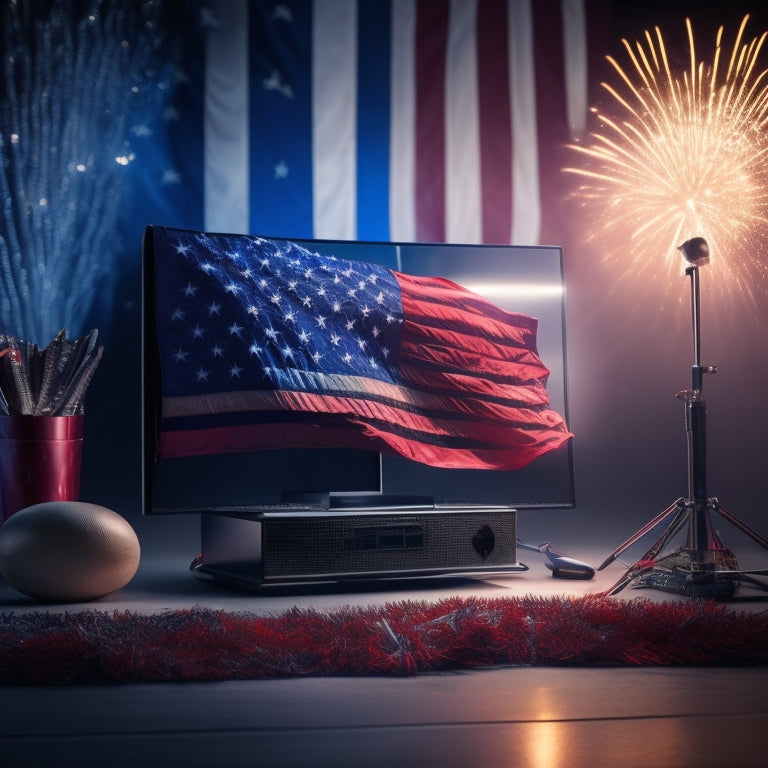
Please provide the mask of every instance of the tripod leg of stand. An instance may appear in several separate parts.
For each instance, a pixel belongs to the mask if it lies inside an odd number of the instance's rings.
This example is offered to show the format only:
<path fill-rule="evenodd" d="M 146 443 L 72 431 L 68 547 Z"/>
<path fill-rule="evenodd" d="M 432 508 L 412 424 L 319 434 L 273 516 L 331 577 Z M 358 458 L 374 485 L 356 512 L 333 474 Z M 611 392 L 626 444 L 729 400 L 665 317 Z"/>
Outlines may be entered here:
<path fill-rule="evenodd" d="M 666 545 L 682 528 L 688 520 L 688 511 L 683 503 L 684 499 L 680 499 L 668 509 L 667 514 L 674 508 L 678 507 L 677 513 L 662 534 L 652 546 L 634 565 L 627 569 L 623 577 L 604 593 L 607 597 L 614 595 L 622 590 L 639 575 L 655 567 L 656 558 Z"/>
<path fill-rule="evenodd" d="M 646 566 L 640 567 L 636 565 L 629 568 L 619 581 L 618 581 L 609 589 L 603 592 L 602 594 L 609 597 L 618 594 L 636 578 L 643 573 L 650 570 L 654 567 L 652 563 Z"/>
<path fill-rule="evenodd" d="M 615 560 L 619 555 L 641 538 L 647 533 L 658 525 L 671 514 L 677 508 L 682 508 L 684 499 L 680 498 L 655 517 L 614 550 L 596 570 L 602 570 Z"/>
<path fill-rule="evenodd" d="M 743 522 L 729 513 L 718 504 L 716 508 L 718 513 L 724 518 L 763 547 L 768 549 L 768 541 L 762 537 Z"/>

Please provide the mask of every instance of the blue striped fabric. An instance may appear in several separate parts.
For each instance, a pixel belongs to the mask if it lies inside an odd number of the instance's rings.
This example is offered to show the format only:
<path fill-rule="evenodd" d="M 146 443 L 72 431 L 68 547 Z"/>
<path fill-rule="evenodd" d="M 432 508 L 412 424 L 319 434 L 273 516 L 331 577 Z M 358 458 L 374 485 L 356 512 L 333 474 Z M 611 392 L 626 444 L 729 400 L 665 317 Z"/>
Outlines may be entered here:
<path fill-rule="evenodd" d="M 558 201 L 550 197 L 562 191 L 558 161 L 563 145 L 583 128 L 586 117 L 586 37 L 595 21 L 591 3 L 581 0 L 387 0 L 209 0 L 196 18 L 180 18 L 174 33 L 175 66 L 179 75 L 166 114 L 151 130 L 153 146 L 140 158 L 145 175 L 136 212 L 153 211 L 142 221 L 203 230 L 261 234 L 265 236 L 407 242 L 485 242 L 535 244 L 558 215 Z M 477 60 L 482 86 L 466 73 L 466 64 Z M 481 142 L 493 147 L 498 163 L 481 156 Z M 247 94 L 247 116 L 239 106 L 240 94 Z M 232 150 L 241 141 L 244 149 L 239 157 Z M 240 215 L 240 188 L 247 197 Z M 566 41 L 570 66 L 563 67 Z"/>

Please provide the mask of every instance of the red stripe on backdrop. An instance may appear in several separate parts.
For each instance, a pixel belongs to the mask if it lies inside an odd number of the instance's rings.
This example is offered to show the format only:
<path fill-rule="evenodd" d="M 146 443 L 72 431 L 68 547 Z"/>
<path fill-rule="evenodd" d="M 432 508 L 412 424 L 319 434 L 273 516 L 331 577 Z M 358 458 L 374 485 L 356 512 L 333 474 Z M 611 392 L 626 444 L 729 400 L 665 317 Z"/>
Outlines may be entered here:
<path fill-rule="evenodd" d="M 415 174 L 416 240 L 426 242 L 445 242 L 445 223 L 445 85 L 449 8 L 448 3 L 431 0 L 419 0 L 417 7 L 415 64 L 416 70 L 416 169 Z"/>
<path fill-rule="evenodd" d="M 588 82 L 588 102 L 593 105 L 604 92 L 601 83 L 607 79 L 613 70 L 606 57 L 612 50 L 614 41 L 612 33 L 612 14 L 614 10 L 612 0 L 588 0 L 586 4 L 587 42 L 587 63 L 589 75 Z"/>
<path fill-rule="evenodd" d="M 509 92 L 510 86 L 507 35 L 507 6 L 497 0 L 479 0 L 477 15 L 478 88 L 482 209 L 482 242 L 487 243 L 510 243 L 512 229 L 512 146 Z"/>
<path fill-rule="evenodd" d="M 538 0 L 532 4 L 533 22 L 535 75 L 535 85 L 537 97 L 537 129 L 539 148 L 539 177 L 542 218 L 541 224 L 540 243 L 562 244 L 566 235 L 561 224 L 560 210 L 564 195 L 563 167 L 565 146 L 570 141 L 566 100 L 561 0 Z"/>

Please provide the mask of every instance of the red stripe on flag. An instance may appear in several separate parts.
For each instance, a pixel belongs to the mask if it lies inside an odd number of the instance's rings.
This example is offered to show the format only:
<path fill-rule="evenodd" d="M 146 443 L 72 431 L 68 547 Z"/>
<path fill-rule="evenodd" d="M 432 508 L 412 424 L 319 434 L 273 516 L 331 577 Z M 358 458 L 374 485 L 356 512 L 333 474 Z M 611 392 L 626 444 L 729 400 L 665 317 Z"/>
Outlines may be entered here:
<path fill-rule="evenodd" d="M 160 440 L 160 454 L 166 458 L 290 447 L 346 447 L 394 453 L 429 465 L 459 468 L 516 469 L 525 466 L 540 456 L 563 445 L 572 437 L 564 428 L 558 415 L 549 409 L 539 412 L 478 402 L 483 415 L 480 420 L 471 401 L 457 399 L 450 418 L 430 417 L 403 408 L 358 399 L 315 394 L 294 393 L 299 401 L 298 406 L 313 414 L 311 421 L 287 423 L 280 419 L 275 423 L 269 423 L 269 412 L 261 423 L 178 430 L 164 428 Z"/>
<path fill-rule="evenodd" d="M 505 3 L 500 3 L 495 0 L 479 0 L 477 15 L 478 86 L 482 212 L 482 240 L 486 243 L 510 243 L 512 228 L 512 148 L 509 69 L 507 35 L 507 8 Z"/>
<path fill-rule="evenodd" d="M 167 458 L 209 454 L 208 446 L 215 446 L 218 453 L 290 447 L 321 448 L 332 450 L 328 446 L 373 450 L 400 455 L 415 461 L 433 466 L 464 469 L 513 469 L 522 468 L 550 450 L 560 448 L 568 440 L 558 433 L 553 433 L 554 439 L 549 444 L 538 435 L 531 436 L 526 443 L 503 449 L 497 447 L 468 450 L 453 449 L 447 452 L 444 447 L 425 444 L 418 437 L 400 436 L 378 432 L 365 423 L 359 423 L 359 433 L 350 430 L 351 422 L 347 422 L 337 428 L 326 424 L 311 431 L 307 425 L 297 430 L 286 430 L 285 424 L 263 425 L 256 428 L 245 426 L 215 428 L 190 431 L 166 431 L 161 436 L 161 452 Z M 254 446 L 254 437 L 259 438 Z M 198 445 L 201 451 L 193 450 Z"/>
<path fill-rule="evenodd" d="M 442 324 L 451 326 L 451 330 L 474 330 L 481 336 L 501 339 L 505 345 L 515 345 L 531 349 L 535 348 L 538 321 L 530 316 L 501 309 L 479 294 L 473 292 L 447 279 L 418 276 L 393 271 L 401 290 L 401 300 L 404 316 L 408 318 L 419 318 L 420 322 L 430 325 Z"/>
<path fill-rule="evenodd" d="M 416 70 L 416 125 L 415 129 L 416 161 L 415 177 L 416 237 L 417 241 L 436 242 L 445 242 L 445 191 L 446 187 L 445 166 L 445 84 L 449 10 L 448 3 L 431 0 L 419 0 L 417 7 L 415 64 Z"/>
<path fill-rule="evenodd" d="M 414 403 L 408 401 L 408 389 L 402 388 L 403 397 L 398 401 L 362 397 L 358 394 L 285 391 L 279 393 L 272 408 L 264 408 L 260 398 L 255 399 L 253 408 L 248 408 L 248 392 L 240 400 L 241 409 L 230 414 L 250 415 L 252 423 L 238 425 L 253 429 L 255 445 L 261 438 L 260 433 L 265 424 L 282 423 L 287 436 L 297 423 L 303 431 L 308 425 L 316 430 L 318 439 L 323 439 L 322 430 L 326 424 L 354 423 L 356 432 L 366 423 L 381 432 L 410 433 L 412 439 L 440 445 L 449 456 L 451 450 L 505 448 L 542 438 L 546 440 L 556 434 L 558 440 L 564 441 L 570 437 L 560 416 L 550 409 L 521 407 L 516 404 L 490 402 L 459 392 L 453 397 L 414 392 Z M 229 393 L 218 395 L 214 392 L 207 401 L 217 404 L 226 400 Z M 281 414 L 306 414 L 308 418 L 287 421 Z M 190 422 L 186 423 L 188 429 L 205 428 L 205 421 Z M 170 432 L 178 425 L 171 420 L 166 423 Z M 200 418 L 207 416 L 204 410 Z"/>
<path fill-rule="evenodd" d="M 564 185 L 561 169 L 564 165 L 565 147 L 570 139 L 564 78 L 564 57 L 561 0 L 538 0 L 532 4 L 534 45 L 535 82 L 537 106 L 537 128 L 539 148 L 539 178 L 541 207 L 542 213 L 553 210 L 559 210 L 564 194 Z M 561 217 L 543 215 L 540 242 L 563 243 L 565 235 Z"/>
<path fill-rule="evenodd" d="M 435 387 L 447 377 L 461 376 L 466 382 L 464 389 L 475 394 L 486 391 L 486 387 L 492 384 L 500 390 L 493 396 L 498 397 L 510 396 L 504 394 L 509 387 L 518 387 L 522 391 L 529 390 L 529 396 L 516 398 L 522 401 L 542 404 L 550 402 L 544 386 L 550 372 L 530 352 L 496 359 L 484 354 L 482 350 L 475 351 L 452 351 L 447 343 L 411 342 L 406 343 L 401 351 L 400 369 L 403 374 L 407 371 L 422 370 L 419 382 L 427 386 Z M 431 383 L 424 381 L 432 377 Z M 417 383 L 414 379 L 409 383 Z M 539 385 L 542 391 L 538 392 Z"/>
<path fill-rule="evenodd" d="M 401 291 L 403 318 L 401 354 L 403 360 L 409 359 L 410 349 L 413 355 L 411 362 L 416 365 L 425 358 L 422 349 L 442 355 L 441 350 L 445 350 L 443 370 L 450 371 L 463 367 L 477 375 L 500 376 L 507 380 L 522 381 L 538 380 L 545 381 L 549 372 L 536 355 L 536 334 L 538 322 L 535 318 L 501 309 L 483 297 L 445 279 L 421 277 L 395 272 Z M 474 366 L 467 365 L 471 360 L 475 361 Z"/>
<path fill-rule="evenodd" d="M 455 400 L 472 399 L 478 413 L 482 411 L 480 403 L 485 398 L 490 403 L 503 403 L 513 408 L 521 407 L 539 409 L 548 407 L 550 402 L 549 397 L 543 385 L 531 384 L 500 384 L 489 379 L 461 373 L 452 373 L 436 370 L 428 370 L 422 365 L 401 364 L 403 376 L 407 378 L 408 384 L 415 389 L 421 387 L 439 395 L 444 394 Z M 497 419 L 500 414 L 494 414 Z"/>
<path fill-rule="evenodd" d="M 535 383 L 522 386 L 514 383 L 501 383 L 460 372 L 449 373 L 406 364 L 403 371 L 404 384 L 385 383 L 362 377 L 338 377 L 325 383 L 324 387 L 308 388 L 310 382 L 297 379 L 295 389 L 271 390 L 242 390 L 172 397 L 163 399 L 163 418 L 168 420 L 169 428 L 197 428 L 203 424 L 193 420 L 218 414 L 323 413 L 349 414 L 387 420 L 394 424 L 405 425 L 400 416 L 407 412 L 409 429 L 423 416 L 427 421 L 417 428 L 422 431 L 434 432 L 426 423 L 455 424 L 446 433 L 459 440 L 464 439 L 475 422 L 505 429 L 529 425 L 551 417 L 547 424 L 559 423 L 561 431 L 566 429 L 562 418 L 548 407 L 549 399 L 543 385 Z M 186 427 L 176 423 L 174 419 L 193 419 Z M 271 420 L 268 415 L 260 419 L 266 423 Z"/>

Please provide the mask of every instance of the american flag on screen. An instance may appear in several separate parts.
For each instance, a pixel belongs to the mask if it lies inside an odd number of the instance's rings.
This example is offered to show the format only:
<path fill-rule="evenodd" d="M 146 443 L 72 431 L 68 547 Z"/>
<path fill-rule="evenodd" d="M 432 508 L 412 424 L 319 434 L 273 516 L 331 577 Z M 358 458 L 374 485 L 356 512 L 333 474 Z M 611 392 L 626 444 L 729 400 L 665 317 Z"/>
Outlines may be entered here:
<path fill-rule="evenodd" d="M 147 232 L 153 254 L 155 318 L 163 394 L 159 453 L 165 457 L 284 447 L 350 447 L 394 453 L 433 466 L 473 468 L 516 469 L 565 444 L 571 437 L 562 417 L 550 408 L 545 386 L 548 372 L 536 353 L 536 319 L 501 310 L 483 298 L 445 279 L 408 276 L 375 264 L 346 260 L 311 252 L 293 242 L 245 236 L 212 235 L 151 226 Z"/>
<path fill-rule="evenodd" d="M 211 0 L 175 19 L 186 26 L 176 47 L 178 79 L 163 130 L 143 132 L 154 145 L 160 133 L 168 135 L 163 157 L 148 165 L 147 196 L 156 206 L 151 219 L 175 226 L 222 232 L 258 232 L 280 237 L 405 242 L 563 243 L 564 145 L 580 136 L 586 125 L 591 64 L 604 56 L 599 37 L 610 23 L 605 0 Z"/>

